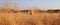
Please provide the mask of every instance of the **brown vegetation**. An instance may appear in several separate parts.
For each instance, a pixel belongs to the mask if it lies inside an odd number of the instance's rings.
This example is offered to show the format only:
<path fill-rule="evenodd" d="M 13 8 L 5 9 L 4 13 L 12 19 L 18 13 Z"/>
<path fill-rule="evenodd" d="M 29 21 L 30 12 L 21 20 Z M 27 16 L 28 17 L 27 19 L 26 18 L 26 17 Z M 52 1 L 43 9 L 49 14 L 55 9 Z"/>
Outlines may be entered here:
<path fill-rule="evenodd" d="M 27 11 L 29 10 L 25 10 L 17 11 L 13 10 L 9 9 L 11 10 L 7 10 L 3 9 L 5 10 L 0 10 L 0 25 L 60 25 L 59 22 L 60 13 L 50 13 L 45 11 L 44 14 L 43 11 L 34 11 L 31 10 Z M 30 12 L 32 15 L 28 14 L 28 12 Z M 43 12 L 41 13 L 39 12 Z M 15 14 L 15 12 L 16 12 L 16 13 Z M 36 12 L 37 13 L 35 13 L 35 12 Z M 33 13 L 34 13 L 34 14 L 33 14 Z"/>
<path fill-rule="evenodd" d="M 8 5 L 7 4 L 6 2 L 5 7 L 2 8 L 4 9 L 0 9 L 0 25 L 60 25 L 60 13 L 57 13 L 57 11 L 60 12 L 60 10 L 50 10 L 46 11 L 38 10 L 19 10 L 18 11 L 19 7 L 18 5 L 14 5 L 16 6 L 13 8 L 18 8 L 17 10 L 13 9 L 9 9 L 12 8 Z M 18 3 L 14 3 L 16 4 Z"/>

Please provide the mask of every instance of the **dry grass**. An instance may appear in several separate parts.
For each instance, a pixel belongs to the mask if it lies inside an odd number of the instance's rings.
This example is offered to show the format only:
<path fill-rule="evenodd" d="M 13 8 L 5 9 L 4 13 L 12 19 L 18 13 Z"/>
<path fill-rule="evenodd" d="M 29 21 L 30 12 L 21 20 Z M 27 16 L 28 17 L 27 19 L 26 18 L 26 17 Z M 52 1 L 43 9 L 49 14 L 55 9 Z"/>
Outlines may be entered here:
<path fill-rule="evenodd" d="M 36 11 L 35 13 L 35 11 L 31 13 L 33 14 L 31 15 L 25 13 L 19 12 L 14 13 L 10 11 L 9 12 L 7 11 L 2 11 L 4 10 L 0 11 L 0 25 L 60 25 L 59 23 L 60 21 L 59 16 L 60 18 L 60 13 L 47 13 L 49 12 L 40 13 Z"/>

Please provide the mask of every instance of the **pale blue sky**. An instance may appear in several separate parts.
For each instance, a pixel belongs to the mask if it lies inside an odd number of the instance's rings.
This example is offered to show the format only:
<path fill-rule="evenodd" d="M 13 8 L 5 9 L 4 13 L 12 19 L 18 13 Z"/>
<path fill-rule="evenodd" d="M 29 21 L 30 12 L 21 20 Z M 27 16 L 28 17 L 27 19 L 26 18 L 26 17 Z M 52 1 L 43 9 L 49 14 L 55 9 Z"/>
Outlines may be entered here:
<path fill-rule="evenodd" d="M 35 6 L 35 5 L 40 7 L 44 7 L 51 8 L 49 7 L 53 8 L 51 7 L 56 8 L 60 8 L 60 0 L 20 0 L 20 5 L 23 6 Z"/>
<path fill-rule="evenodd" d="M 60 8 L 60 0 L 20 0 L 18 1 L 20 5 L 20 6 L 24 8 L 25 9 L 29 6 L 34 7 L 32 6 L 37 6 L 41 8 Z M 0 0 L 0 5 L 1 3 L 1 1 L 3 0 Z M 10 1 L 14 2 L 11 0 L 10 0 Z"/>

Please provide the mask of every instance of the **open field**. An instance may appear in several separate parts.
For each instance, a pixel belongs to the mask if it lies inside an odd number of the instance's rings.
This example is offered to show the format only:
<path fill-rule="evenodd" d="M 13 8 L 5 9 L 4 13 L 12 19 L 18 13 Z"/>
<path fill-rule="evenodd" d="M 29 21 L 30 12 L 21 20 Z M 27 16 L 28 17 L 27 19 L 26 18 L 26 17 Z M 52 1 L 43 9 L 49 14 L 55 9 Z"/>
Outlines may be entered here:
<path fill-rule="evenodd" d="M 54 10 L 52 9 L 53 7 L 56 7 L 54 9 L 56 8 L 57 9 L 57 6 L 59 8 L 60 4 L 58 3 L 59 2 L 59 0 L 57 0 L 57 2 L 56 2 L 56 0 L 55 1 L 53 0 L 53 1 L 50 1 L 50 0 L 47 1 L 47 0 L 36 0 L 34 1 L 34 0 L 22 0 L 21 2 L 20 0 L 0 0 L 0 25 L 60 25 L 60 10 Z M 50 9 L 50 10 L 46 11 L 44 9 Z M 20 10 L 20 9 L 24 9 L 24 10 Z M 25 10 L 25 9 L 29 9 L 29 10 Z M 43 2 L 42 4 L 41 2 Z M 55 2 L 54 4 L 53 2 Z M 50 9 L 50 7 L 52 8 Z M 55 4 L 55 3 L 57 3 Z M 51 3 L 50 2 L 51 2 Z M 39 4 L 38 3 L 39 3 Z M 47 4 L 48 3 L 48 4 Z M 48 8 L 47 8 L 48 7 Z M 40 10 L 41 9 L 41 10 Z M 52 10 L 51 10 L 52 9 Z"/>
<path fill-rule="evenodd" d="M 60 13 L 38 12 L 38 11 L 32 11 L 32 12 L 27 11 L 29 12 L 11 11 L 11 10 L 0 10 L 0 25 L 60 25 Z M 31 13 L 29 14 L 29 13 Z M 30 15 L 31 14 L 31 15 Z"/>

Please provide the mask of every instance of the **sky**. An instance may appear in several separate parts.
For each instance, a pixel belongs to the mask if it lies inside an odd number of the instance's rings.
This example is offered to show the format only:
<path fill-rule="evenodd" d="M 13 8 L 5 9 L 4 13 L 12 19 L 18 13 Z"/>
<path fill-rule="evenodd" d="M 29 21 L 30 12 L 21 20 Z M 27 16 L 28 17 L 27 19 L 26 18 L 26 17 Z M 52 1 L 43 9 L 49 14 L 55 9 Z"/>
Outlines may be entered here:
<path fill-rule="evenodd" d="M 60 8 L 60 0 L 20 0 L 20 4 L 21 6 L 27 8 L 25 7 L 32 6 L 30 7 L 37 6 L 39 6 L 37 7 L 48 9 L 49 8 L 53 9 L 51 8 L 55 9 Z"/>
<path fill-rule="evenodd" d="M 56 9 L 59 8 L 60 10 L 60 0 L 18 0 L 19 3 L 21 8 L 24 9 L 28 9 L 28 7 L 32 7 L 36 6 L 40 8 L 39 9 L 43 8 L 46 9 L 50 9 L 48 8 L 52 9 Z M 9 1 L 14 2 L 16 0 L 11 0 Z M 2 1 L 3 0 L 0 0 L 0 5 Z"/>

